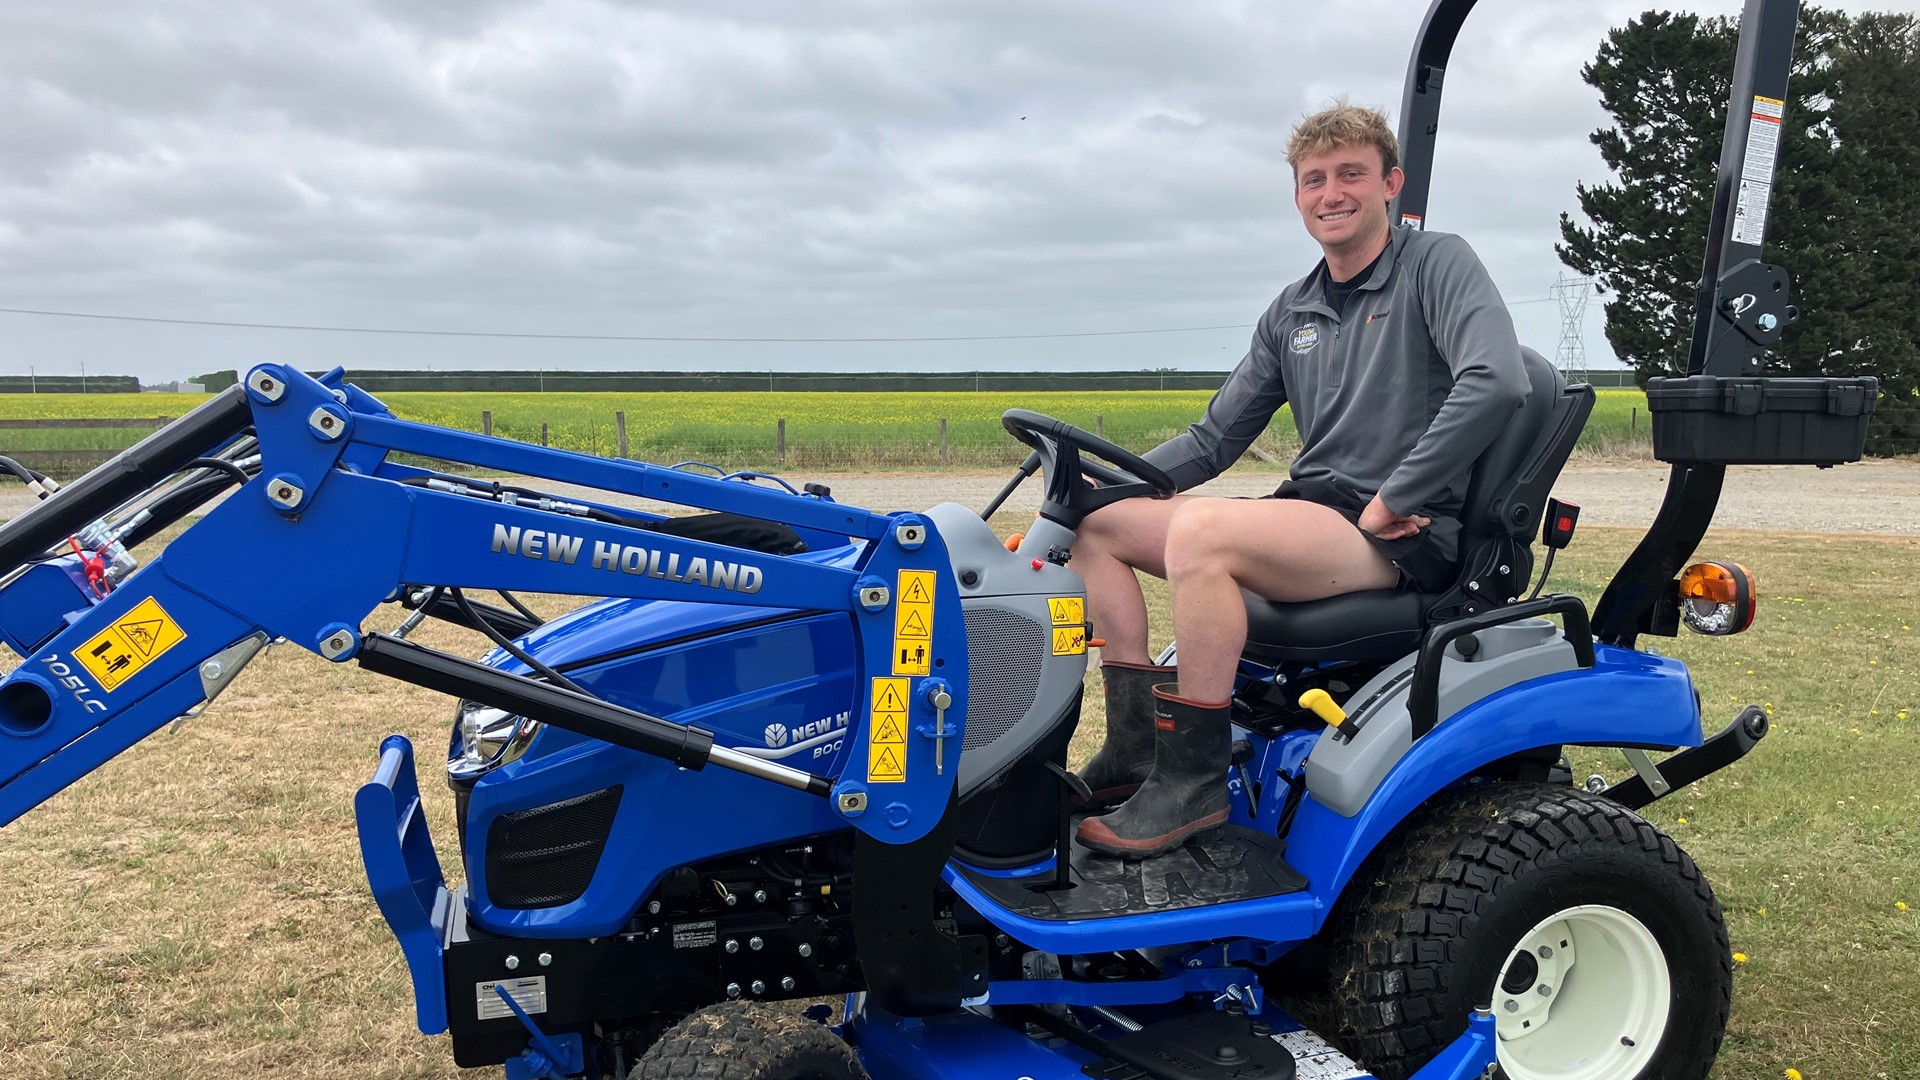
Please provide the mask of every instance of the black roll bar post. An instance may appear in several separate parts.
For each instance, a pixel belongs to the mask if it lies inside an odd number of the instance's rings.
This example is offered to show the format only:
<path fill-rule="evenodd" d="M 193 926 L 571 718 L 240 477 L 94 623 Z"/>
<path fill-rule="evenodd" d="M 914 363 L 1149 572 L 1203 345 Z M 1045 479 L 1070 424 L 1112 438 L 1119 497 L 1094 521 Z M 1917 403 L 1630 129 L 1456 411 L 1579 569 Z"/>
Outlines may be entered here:
<path fill-rule="evenodd" d="M 1783 116 L 1799 11 L 1799 0 L 1746 0 L 1708 231 L 1707 251 L 1697 290 L 1688 375 L 1734 376 L 1759 374 L 1761 354 L 1791 319 L 1783 271 L 1759 262 Z M 1674 463 L 1665 496 L 1651 528 L 1608 584 L 1595 611 L 1595 638 L 1610 645 L 1631 647 L 1644 630 L 1657 598 L 1689 560 L 1710 524 L 1724 481 L 1726 465 L 1712 462 Z M 1753 145 L 1755 130 L 1775 143 Z"/>
<path fill-rule="evenodd" d="M 1389 210 L 1389 220 L 1424 228 L 1445 70 L 1459 31 L 1478 0 L 1434 0 L 1421 25 L 1410 60 L 1401 102 L 1399 139 L 1405 180 L 1401 191 Z"/>

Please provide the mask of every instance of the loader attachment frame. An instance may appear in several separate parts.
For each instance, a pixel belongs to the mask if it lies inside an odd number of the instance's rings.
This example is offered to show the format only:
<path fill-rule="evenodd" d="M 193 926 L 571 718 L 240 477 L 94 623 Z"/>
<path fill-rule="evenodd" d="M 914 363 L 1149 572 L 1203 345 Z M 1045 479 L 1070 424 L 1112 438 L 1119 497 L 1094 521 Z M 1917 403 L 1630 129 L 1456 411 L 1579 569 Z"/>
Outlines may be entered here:
<path fill-rule="evenodd" d="M 848 823 L 886 846 L 926 837 L 946 811 L 956 781 L 940 743 L 964 738 L 967 640 L 945 546 L 932 524 L 913 514 L 875 514 L 790 490 L 516 443 L 402 420 L 334 372 L 317 379 L 281 365 L 260 365 L 239 384 L 0 527 L 0 596 L 21 585 L 14 603 L 0 603 L 0 629 L 24 648 L 23 663 L 0 683 L 0 822 L 11 821 L 154 731 L 215 697 L 265 640 L 284 639 L 323 657 L 511 711 L 697 769 L 714 764 L 827 798 Z M 859 653 L 850 748 L 838 775 L 815 775 L 714 744 L 713 732 L 617 706 L 569 687 L 446 655 L 365 627 L 371 611 L 425 586 L 640 598 L 846 614 Z M 643 528 L 658 516 L 583 498 L 537 497 L 399 462 L 395 453 L 774 522 L 860 546 L 856 559 L 829 562 L 748 551 Z M 151 535 L 155 505 L 179 517 L 182 486 L 226 473 L 248 478 L 146 565 L 109 577 L 73 537 L 99 522 L 93 535 Z"/>

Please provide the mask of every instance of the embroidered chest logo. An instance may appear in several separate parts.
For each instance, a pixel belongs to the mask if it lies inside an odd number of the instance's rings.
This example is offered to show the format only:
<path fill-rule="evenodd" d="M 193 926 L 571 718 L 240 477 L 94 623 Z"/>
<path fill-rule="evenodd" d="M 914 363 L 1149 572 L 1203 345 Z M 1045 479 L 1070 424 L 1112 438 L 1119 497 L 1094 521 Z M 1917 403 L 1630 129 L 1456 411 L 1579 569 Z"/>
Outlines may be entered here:
<path fill-rule="evenodd" d="M 1363 322 L 1369 325 L 1377 321 L 1381 321 L 1388 318 L 1391 313 L 1391 311 L 1369 314 Z"/>
<path fill-rule="evenodd" d="M 1303 354 L 1312 350 L 1318 343 L 1320 339 L 1319 329 L 1316 323 L 1310 323 L 1293 331 L 1290 342 L 1290 351 L 1297 354 Z"/>

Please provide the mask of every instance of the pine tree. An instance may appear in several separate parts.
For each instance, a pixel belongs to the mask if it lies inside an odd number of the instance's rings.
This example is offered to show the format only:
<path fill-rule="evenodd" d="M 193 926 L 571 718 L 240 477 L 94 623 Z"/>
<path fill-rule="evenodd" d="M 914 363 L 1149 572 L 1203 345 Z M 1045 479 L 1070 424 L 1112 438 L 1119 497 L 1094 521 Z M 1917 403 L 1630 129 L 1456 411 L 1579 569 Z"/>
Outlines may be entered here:
<path fill-rule="evenodd" d="M 1913 270 L 1920 262 L 1920 25 L 1910 16 L 1868 15 L 1852 20 L 1839 13 L 1810 8 L 1802 11 L 1763 256 L 1789 270 L 1802 316 L 1766 360 L 1772 374 L 1878 375 L 1884 388 L 1868 452 L 1920 451 L 1914 395 L 1920 381 L 1920 285 Z M 1737 41 L 1737 27 L 1727 19 L 1650 12 L 1611 33 L 1583 74 L 1615 122 L 1591 135 L 1617 182 L 1577 188 L 1584 227 L 1563 213 L 1558 254 L 1567 265 L 1596 278 L 1611 295 L 1606 304 L 1608 340 L 1639 378 L 1684 373 Z"/>

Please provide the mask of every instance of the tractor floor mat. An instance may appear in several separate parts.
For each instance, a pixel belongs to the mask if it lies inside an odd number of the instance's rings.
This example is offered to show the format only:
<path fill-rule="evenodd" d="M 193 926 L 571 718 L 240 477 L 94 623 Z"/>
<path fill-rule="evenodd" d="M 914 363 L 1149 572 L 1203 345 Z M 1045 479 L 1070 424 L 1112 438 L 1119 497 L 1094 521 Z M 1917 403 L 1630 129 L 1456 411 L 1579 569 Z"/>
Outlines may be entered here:
<path fill-rule="evenodd" d="M 1014 879 L 992 876 L 961 864 L 958 870 L 1007 910 L 1026 917 L 1054 921 L 1098 919 L 1211 906 L 1229 902 L 1282 895 L 1305 890 L 1308 881 L 1285 861 L 1283 840 L 1240 826 L 1226 826 L 1148 860 L 1126 860 L 1074 845 L 1071 858 L 1071 888 L 1055 887 L 1052 874 Z"/>

